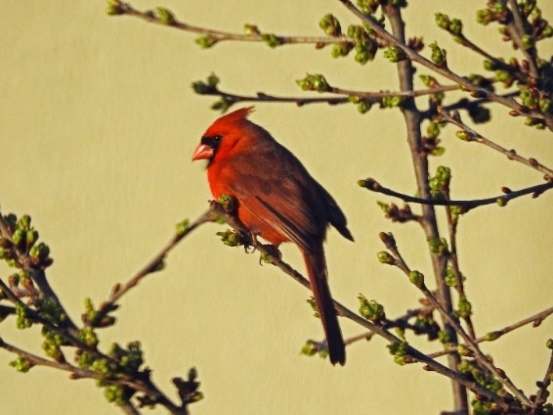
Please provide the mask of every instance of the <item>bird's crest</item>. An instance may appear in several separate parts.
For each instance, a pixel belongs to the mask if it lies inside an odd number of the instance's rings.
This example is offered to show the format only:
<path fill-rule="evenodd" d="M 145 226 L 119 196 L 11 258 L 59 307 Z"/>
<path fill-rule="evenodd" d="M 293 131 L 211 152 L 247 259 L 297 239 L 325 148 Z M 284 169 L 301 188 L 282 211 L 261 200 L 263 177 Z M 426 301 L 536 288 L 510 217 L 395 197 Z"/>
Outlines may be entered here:
<path fill-rule="evenodd" d="M 246 119 L 249 114 L 255 110 L 255 106 L 248 106 L 250 107 L 241 108 L 223 116 L 218 119 L 213 123 L 212 127 L 220 127 L 234 124 L 241 121 Z"/>

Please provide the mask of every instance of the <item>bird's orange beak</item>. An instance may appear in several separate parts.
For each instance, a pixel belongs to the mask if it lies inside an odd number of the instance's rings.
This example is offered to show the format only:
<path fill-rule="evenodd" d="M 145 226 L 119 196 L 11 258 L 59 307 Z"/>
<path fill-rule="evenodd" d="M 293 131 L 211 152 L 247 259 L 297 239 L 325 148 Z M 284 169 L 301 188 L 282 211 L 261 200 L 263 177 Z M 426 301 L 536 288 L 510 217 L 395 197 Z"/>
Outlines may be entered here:
<path fill-rule="evenodd" d="M 214 153 L 213 149 L 207 145 L 205 144 L 199 144 L 195 151 L 194 151 L 192 159 L 193 161 L 201 159 L 209 159 L 213 157 Z"/>

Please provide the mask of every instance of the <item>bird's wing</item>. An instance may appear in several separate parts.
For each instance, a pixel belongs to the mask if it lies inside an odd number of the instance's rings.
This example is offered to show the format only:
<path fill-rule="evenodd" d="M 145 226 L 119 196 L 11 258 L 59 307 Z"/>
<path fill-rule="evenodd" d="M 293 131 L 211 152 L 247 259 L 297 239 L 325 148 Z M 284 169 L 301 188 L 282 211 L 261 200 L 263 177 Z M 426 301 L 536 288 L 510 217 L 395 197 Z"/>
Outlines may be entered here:
<path fill-rule="evenodd" d="M 309 175 L 303 175 L 304 169 L 300 164 L 302 174 L 298 175 L 296 170 L 298 166 L 267 163 L 266 166 L 275 166 L 268 172 L 264 166 L 250 161 L 246 163 L 237 161 L 233 166 L 234 180 L 229 184 L 243 209 L 245 209 L 261 223 L 282 234 L 305 250 L 309 252 L 311 242 L 316 238 L 324 237 L 327 221 L 324 210 L 318 206 L 321 202 L 314 191 L 313 180 Z M 260 163 L 270 155 L 256 154 L 256 161 Z"/>

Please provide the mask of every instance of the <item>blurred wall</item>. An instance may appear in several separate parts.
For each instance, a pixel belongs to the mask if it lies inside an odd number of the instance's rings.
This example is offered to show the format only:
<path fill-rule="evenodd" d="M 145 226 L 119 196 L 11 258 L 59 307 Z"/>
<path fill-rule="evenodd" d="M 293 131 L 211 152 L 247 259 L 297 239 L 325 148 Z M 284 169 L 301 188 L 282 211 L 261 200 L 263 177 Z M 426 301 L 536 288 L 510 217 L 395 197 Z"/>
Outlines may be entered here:
<path fill-rule="evenodd" d="M 43 240 L 50 245 L 55 260 L 48 277 L 75 319 L 82 313 L 86 296 L 100 304 L 115 283 L 126 281 L 170 239 L 175 223 L 186 217 L 193 219 L 204 210 L 210 197 L 202 163 L 191 163 L 191 154 L 205 128 L 219 115 L 208 108 L 214 99 L 193 94 L 190 85 L 214 72 L 220 76 L 222 90 L 248 94 L 302 95 L 294 81 L 310 73 L 324 73 L 334 86 L 371 91 L 398 89 L 394 67 L 381 57 L 363 67 L 351 58 L 332 60 L 327 49 L 296 45 L 272 50 L 261 44 L 222 43 L 204 51 L 194 44 L 195 35 L 125 17 L 107 17 L 104 2 L 4 0 L 0 17 L 0 205 L 3 213 L 31 214 Z M 298 354 L 306 338 L 321 339 L 321 327 L 306 304 L 308 292 L 270 266 L 259 267 L 257 256 L 223 246 L 214 233 L 221 228 L 207 224 L 181 243 L 168 259 L 166 270 L 148 278 L 122 300 L 116 327 L 101 332 L 101 347 L 140 339 L 155 380 L 165 391 L 172 391 L 171 377 L 184 375 L 192 365 L 198 369 L 205 400 L 190 408 L 194 414 L 233 414 L 432 413 L 451 409 L 449 382 L 416 366 L 395 366 L 381 338 L 348 347 L 348 366 L 335 368 L 322 360 Z M 411 195 L 416 190 L 400 111 L 375 109 L 363 116 L 352 106 L 259 104 L 251 119 L 265 127 L 296 154 L 335 197 L 347 215 L 356 241 L 353 245 L 331 230 L 326 247 L 334 297 L 356 310 L 358 292 L 385 304 L 388 316 L 394 317 L 417 305 L 419 294 L 396 269 L 378 264 L 375 253 L 383 249 L 377 235 L 381 231 L 393 231 L 409 265 L 431 276 L 423 234 L 415 224 L 400 225 L 387 222 L 375 202 L 394 200 L 362 190 L 355 181 L 372 176 L 386 186 Z M 551 306 L 551 193 L 537 199 L 519 198 L 506 208 L 484 207 L 463 217 L 459 231 L 459 255 L 480 336 Z M 257 24 L 262 30 L 282 34 L 319 35 L 318 21 L 325 13 L 335 13 L 345 26 L 356 21 L 339 2 L 316 0 L 268 2 L 175 1 L 152 2 L 132 1 L 139 10 L 164 4 L 181 20 L 201 26 L 241 32 L 244 23 Z M 14 357 L 0 350 L 0 414 L 115 414 L 121 411 L 106 402 L 91 380 L 69 381 L 66 375 L 43 367 L 22 376 L 7 365 Z M 449 127 L 442 133 L 446 154 L 432 161 L 432 169 L 441 164 L 452 167 L 454 196 L 462 199 L 494 196 L 503 185 L 516 189 L 540 183 L 541 175 L 477 144 L 464 143 L 454 138 L 455 128 Z M 408 36 L 423 35 L 427 44 L 438 38 L 447 49 L 451 68 L 463 74 L 481 70 L 481 59 L 456 44 L 434 27 L 434 11 L 464 18 L 466 33 L 492 53 L 516 54 L 498 41 L 497 26 L 478 26 L 468 5 L 481 8 L 484 2 L 426 2 L 414 2 L 406 13 Z M 521 388 L 531 392 L 545 371 L 549 357 L 544 345 L 553 327 L 550 320 L 537 329 L 524 328 L 484 348 Z M 482 134 L 506 147 L 553 166 L 552 133 L 523 127 L 522 120 L 507 117 L 503 108 L 495 108 L 493 118 L 501 121 L 477 127 Z M 0 326 L 1 337 L 40 353 L 40 330 L 16 331 L 10 319 Z M 286 247 L 285 258 L 303 272 L 303 264 L 294 247 Z M 342 324 L 346 337 L 362 333 L 359 327 L 345 320 Z M 541 1 L 545 16 L 553 19 L 553 3 Z M 414 344 L 429 352 L 440 348 L 414 339 Z M 552 41 L 541 44 L 543 57 L 551 57 Z M 4 279 L 10 270 L 0 267 Z"/>

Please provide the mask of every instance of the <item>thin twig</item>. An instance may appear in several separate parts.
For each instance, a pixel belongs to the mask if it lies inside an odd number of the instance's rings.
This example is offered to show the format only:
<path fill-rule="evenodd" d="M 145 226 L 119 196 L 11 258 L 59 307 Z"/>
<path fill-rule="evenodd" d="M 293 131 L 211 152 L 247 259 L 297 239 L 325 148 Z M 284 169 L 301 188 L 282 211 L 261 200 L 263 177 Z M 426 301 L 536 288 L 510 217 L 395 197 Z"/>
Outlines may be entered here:
<path fill-rule="evenodd" d="M 495 204 L 504 204 L 511 200 L 530 194 L 534 195 L 538 195 L 552 188 L 553 188 L 553 181 L 525 188 L 515 191 L 493 197 L 481 199 L 454 200 L 448 199 L 430 199 L 420 198 L 397 192 L 383 186 L 372 178 L 369 178 L 359 181 L 360 186 L 371 191 L 398 198 L 406 202 L 410 202 L 423 205 L 444 206 L 460 206 L 466 212 L 477 207 Z"/>
<path fill-rule="evenodd" d="M 179 21 L 173 16 L 173 21 L 169 23 L 164 22 L 151 11 L 141 12 L 134 8 L 128 3 L 121 1 L 117 1 L 117 8 L 122 14 L 136 17 L 148 22 L 168 26 L 176 29 L 208 36 L 212 38 L 213 42 L 228 41 L 232 41 L 253 42 L 262 43 L 266 42 L 262 33 L 253 33 L 249 34 L 220 31 L 192 25 Z M 313 44 L 318 46 L 339 43 L 349 43 L 353 44 L 354 40 L 344 35 L 334 36 L 279 36 L 275 36 L 279 44 Z"/>
<path fill-rule="evenodd" d="M 495 330 L 483 336 L 478 337 L 473 341 L 476 343 L 480 343 L 488 341 L 496 340 L 500 337 L 526 325 L 531 324 L 536 325 L 540 324 L 546 318 L 553 314 L 553 307 L 551 307 L 527 318 L 498 330 Z M 457 352 L 457 348 L 454 347 L 428 354 L 429 357 L 435 358 L 443 356 L 449 353 Z"/>
<path fill-rule="evenodd" d="M 465 298 L 466 296 L 464 288 L 464 283 L 462 273 L 461 273 L 458 259 L 457 236 L 457 232 L 458 220 L 454 218 L 452 210 L 450 206 L 445 207 L 448 226 L 450 252 L 448 256 L 448 260 L 454 272 L 456 280 L 455 288 L 457 291 L 459 298 Z M 474 326 L 470 314 L 462 317 L 467 326 L 468 333 L 473 340 L 476 336 Z"/>
<path fill-rule="evenodd" d="M 550 360 L 545 374 L 542 381 L 539 384 L 538 390 L 535 398 L 533 407 L 537 408 L 545 403 L 549 394 L 547 390 L 551 384 L 553 372 L 553 350 L 550 356 Z"/>
<path fill-rule="evenodd" d="M 336 94 L 341 96 L 321 97 L 285 97 L 259 92 L 254 95 L 242 95 L 223 91 L 216 87 L 211 88 L 207 91 L 200 92 L 200 95 L 213 96 L 218 96 L 227 100 L 233 103 L 242 102 L 268 102 L 293 103 L 300 107 L 308 104 L 321 103 L 325 103 L 330 105 L 345 104 L 350 102 L 349 97 L 353 97 L 367 99 L 373 101 L 378 101 L 384 98 L 391 97 L 402 97 L 404 98 L 425 96 L 442 92 L 458 90 L 456 85 L 442 85 L 431 88 L 411 91 L 377 91 L 379 92 L 351 90 L 338 87 L 330 86 L 328 91 L 323 91 L 326 93 Z"/>
<path fill-rule="evenodd" d="M 203 224 L 214 220 L 211 210 L 206 210 L 203 214 L 198 217 L 195 221 L 188 225 L 184 231 L 180 233 L 176 233 L 164 247 L 142 268 L 129 280 L 123 285 L 116 285 L 112 291 L 109 298 L 105 302 L 101 304 L 93 322 L 86 322 L 89 326 L 96 322 L 100 322 L 109 312 L 116 308 L 117 301 L 130 290 L 138 285 L 141 280 L 147 276 L 157 271 L 163 266 L 163 262 L 169 252 L 176 247 L 179 242 L 194 230 Z"/>
<path fill-rule="evenodd" d="M 508 22 L 507 26 L 509 30 L 509 34 L 514 43 L 521 51 L 528 62 L 529 66 L 530 74 L 533 78 L 538 78 L 539 74 L 536 63 L 535 48 L 533 47 L 529 49 L 525 47 L 522 41 L 522 37 L 526 31 L 526 25 L 522 16 L 521 16 L 519 8 L 516 0 L 508 0 L 513 20 Z"/>
<path fill-rule="evenodd" d="M 553 178 L 553 170 L 540 163 L 534 158 L 526 158 L 519 155 L 514 149 L 509 150 L 486 138 L 462 122 L 457 113 L 453 115 L 444 109 L 443 108 L 438 111 L 443 119 L 459 127 L 468 134 L 466 136 L 466 141 L 471 142 L 477 142 L 503 154 L 510 160 L 514 160 L 539 171 L 547 175 L 548 177 Z"/>

